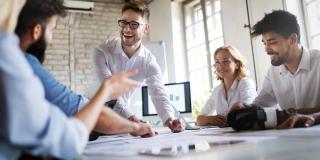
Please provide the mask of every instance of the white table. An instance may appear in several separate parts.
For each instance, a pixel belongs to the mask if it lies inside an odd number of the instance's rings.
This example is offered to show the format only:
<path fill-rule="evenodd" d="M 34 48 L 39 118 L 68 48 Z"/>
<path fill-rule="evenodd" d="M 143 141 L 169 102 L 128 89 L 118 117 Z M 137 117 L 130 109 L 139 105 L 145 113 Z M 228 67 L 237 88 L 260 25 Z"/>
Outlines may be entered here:
<path fill-rule="evenodd" d="M 181 139 L 184 143 L 188 141 L 196 141 L 199 139 L 232 139 L 236 138 L 243 139 L 251 138 L 255 139 L 264 138 L 266 139 L 254 143 L 249 143 L 249 145 L 241 145 L 234 147 L 226 147 L 222 149 L 213 149 L 205 152 L 186 154 L 181 156 L 169 157 L 139 155 L 137 152 L 142 148 L 147 148 L 153 145 L 157 141 L 157 137 L 143 139 L 145 138 L 135 138 L 127 136 L 129 144 L 123 144 L 127 147 L 117 148 L 109 152 L 108 147 L 115 144 L 111 142 L 97 143 L 93 142 L 88 144 L 86 151 L 95 151 L 106 147 L 105 154 L 86 154 L 81 157 L 83 159 L 93 159 L 100 160 L 98 159 L 123 160 L 145 160 L 162 159 L 169 160 L 173 159 L 190 160 L 203 160 L 210 159 L 214 160 L 219 159 L 226 160 L 241 159 L 282 160 L 290 160 L 297 159 L 301 160 L 314 159 L 320 159 L 320 126 L 315 126 L 315 127 L 299 129 L 279 130 L 252 131 L 242 132 L 230 132 L 231 129 L 217 130 L 212 129 L 210 130 L 204 130 L 192 132 L 179 133 L 179 134 L 172 133 L 160 134 L 158 139 L 162 136 L 166 137 L 167 141 L 163 140 L 158 145 L 167 145 L 171 143 L 176 143 L 174 139 Z M 125 155 L 128 151 L 129 149 L 131 154 Z"/>

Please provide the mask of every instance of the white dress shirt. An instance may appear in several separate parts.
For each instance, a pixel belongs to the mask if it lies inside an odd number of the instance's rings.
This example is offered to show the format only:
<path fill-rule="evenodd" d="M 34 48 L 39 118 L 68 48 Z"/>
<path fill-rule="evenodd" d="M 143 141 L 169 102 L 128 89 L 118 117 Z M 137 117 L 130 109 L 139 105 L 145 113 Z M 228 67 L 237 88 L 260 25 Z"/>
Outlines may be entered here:
<path fill-rule="evenodd" d="M 271 66 L 265 78 L 264 83 L 262 89 L 257 97 L 253 103 L 259 106 L 266 107 L 271 107 L 279 104 L 280 108 L 283 109 L 293 108 L 297 109 L 306 108 L 313 108 L 320 107 L 320 50 L 312 50 L 308 51 L 307 49 L 303 48 L 302 57 L 296 73 L 292 74 L 286 69 L 285 65 L 277 66 Z"/>
<path fill-rule="evenodd" d="M 93 58 L 93 67 L 98 78 L 100 83 L 107 78 L 111 76 L 114 72 L 126 71 L 130 69 L 138 69 L 139 73 L 131 78 L 137 81 L 148 84 L 148 92 L 152 100 L 155 105 L 156 110 L 163 122 L 164 122 L 169 118 L 175 115 L 170 103 L 167 97 L 166 92 L 163 85 L 163 81 L 160 68 L 151 52 L 141 44 L 139 50 L 130 58 L 125 54 L 122 48 L 120 38 L 114 39 L 109 39 L 103 44 L 98 46 L 94 49 Z M 119 98 L 117 103 L 114 108 L 114 110 L 124 117 L 128 118 L 134 114 L 132 112 L 127 105 L 129 99 L 136 90 L 141 88 L 137 88 L 129 91 Z"/>
<path fill-rule="evenodd" d="M 230 108 L 231 108 L 234 103 L 239 102 L 247 104 L 251 104 L 254 99 L 257 95 L 255 84 L 248 78 L 242 78 L 239 80 L 235 80 L 232 85 L 227 94 L 228 99 L 225 98 L 225 92 L 224 88 L 223 83 L 222 83 L 216 87 L 213 91 L 211 96 L 210 97 L 207 101 L 201 113 L 201 115 L 213 115 L 217 114 L 220 115 L 227 116 L 228 113 Z"/>

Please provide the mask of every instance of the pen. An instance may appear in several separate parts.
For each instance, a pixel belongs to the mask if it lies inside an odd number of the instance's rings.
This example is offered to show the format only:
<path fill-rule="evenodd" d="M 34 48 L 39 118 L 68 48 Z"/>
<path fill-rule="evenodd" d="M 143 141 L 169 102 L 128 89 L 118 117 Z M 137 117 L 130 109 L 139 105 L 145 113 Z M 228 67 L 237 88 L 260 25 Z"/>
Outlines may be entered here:
<path fill-rule="evenodd" d="M 185 129 L 188 130 L 199 130 L 200 128 L 201 127 L 192 126 L 186 121 L 184 117 L 182 117 L 179 111 L 172 105 L 171 105 L 174 110 L 176 115 L 178 118 L 179 119 L 180 119 L 185 123 L 186 127 Z"/>

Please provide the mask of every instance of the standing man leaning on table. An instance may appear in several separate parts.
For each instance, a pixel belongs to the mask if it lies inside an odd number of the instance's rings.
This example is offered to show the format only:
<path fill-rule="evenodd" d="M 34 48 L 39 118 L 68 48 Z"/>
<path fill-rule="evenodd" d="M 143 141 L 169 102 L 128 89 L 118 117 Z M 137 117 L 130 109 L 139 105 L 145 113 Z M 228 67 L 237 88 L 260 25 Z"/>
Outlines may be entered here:
<path fill-rule="evenodd" d="M 139 73 L 131 78 L 142 83 L 145 81 L 149 89 L 149 93 L 158 113 L 165 125 L 169 127 L 174 132 L 179 132 L 184 130 L 184 124 L 177 116 L 166 95 L 160 68 L 151 52 L 146 48 L 145 48 L 141 42 L 143 36 L 149 29 L 148 19 L 150 14 L 148 9 L 141 1 L 135 0 L 123 5 L 121 18 L 118 21 L 120 32 L 120 39 L 109 39 L 104 43 L 96 47 L 93 54 L 94 59 L 93 66 L 94 69 L 100 82 L 102 82 L 110 77 L 113 73 L 121 71 L 126 71 L 133 68 L 139 69 Z M 135 122 L 139 122 L 139 120 L 130 110 L 128 104 L 128 100 L 136 90 L 130 90 L 118 99 L 116 105 L 114 106 L 114 110 L 124 117 Z"/>
<path fill-rule="evenodd" d="M 135 75 L 136 71 L 132 70 L 127 72 L 117 73 L 102 83 L 99 89 L 91 101 L 72 117 L 68 117 L 56 106 L 48 102 L 45 98 L 43 86 L 32 70 L 19 47 L 19 40 L 17 36 L 13 34 L 17 19 L 19 13 L 26 1 L 23 0 L 7 0 L 5 1 L 0 1 L 0 94 L 0 159 L 18 159 L 23 152 L 28 154 L 55 157 L 63 159 L 75 159 L 81 154 L 88 140 L 88 134 L 94 127 L 102 110 L 105 101 L 116 98 L 126 91 L 139 85 L 138 82 L 128 79 L 128 77 Z M 117 124 L 127 121 L 112 111 L 110 111 L 110 117 L 105 117 Z M 37 2 L 52 1 L 56 0 L 40 0 Z M 26 2 L 31 4 L 31 0 Z"/>
<path fill-rule="evenodd" d="M 320 50 L 309 50 L 301 45 L 300 40 L 300 28 L 296 16 L 286 11 L 280 10 L 276 10 L 271 13 L 265 15 L 264 18 L 255 24 L 252 29 L 252 37 L 262 35 L 262 41 L 265 47 L 265 50 L 271 58 L 271 63 L 272 65 L 268 71 L 263 84 L 262 89 L 251 105 L 237 103 L 231 108 L 236 109 L 250 107 L 263 107 L 267 117 L 267 121 L 265 124 L 267 128 L 273 128 L 277 126 L 280 128 L 307 127 L 320 122 L 320 118 L 318 113 L 320 110 L 320 54 Z M 285 111 L 278 112 L 272 106 L 278 105 L 279 104 L 280 108 Z"/>

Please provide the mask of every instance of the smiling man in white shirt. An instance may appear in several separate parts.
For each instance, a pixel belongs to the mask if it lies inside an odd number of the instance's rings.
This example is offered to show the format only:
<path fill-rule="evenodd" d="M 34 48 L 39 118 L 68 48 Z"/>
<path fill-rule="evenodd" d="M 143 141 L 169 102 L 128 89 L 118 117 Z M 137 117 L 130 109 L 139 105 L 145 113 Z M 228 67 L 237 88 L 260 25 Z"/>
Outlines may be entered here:
<path fill-rule="evenodd" d="M 296 16 L 286 11 L 281 10 L 277 10 L 265 15 L 265 17 L 253 26 L 253 36 L 262 35 L 262 41 L 264 44 L 266 52 L 271 58 L 271 66 L 266 76 L 261 90 L 252 105 L 235 104 L 232 109 L 236 109 L 248 107 L 263 107 L 265 111 L 267 119 L 265 123 L 265 128 L 273 128 L 279 125 L 278 128 L 307 127 L 319 122 L 320 118 L 311 113 L 320 112 L 320 76 L 319 72 L 320 68 L 320 50 L 309 50 L 301 45 L 300 40 L 300 28 Z M 281 112 L 276 112 L 275 108 L 271 107 L 279 104 L 280 108 L 287 111 Z"/>
<path fill-rule="evenodd" d="M 164 88 L 163 81 L 160 68 L 151 52 L 146 48 L 145 48 L 141 42 L 143 36 L 149 29 L 148 19 L 150 14 L 148 9 L 141 1 L 133 1 L 124 5 L 122 9 L 122 15 L 118 22 L 120 30 L 120 38 L 109 39 L 101 45 L 97 46 L 94 50 L 93 56 L 94 58 L 93 67 L 100 82 L 110 77 L 114 72 L 125 71 L 134 68 L 139 70 L 138 74 L 131 79 L 133 79 L 147 84 L 149 88 L 149 94 L 156 108 L 157 112 L 164 123 L 167 126 L 174 132 L 179 132 L 185 129 L 184 123 L 174 115 L 178 115 L 175 111 L 167 98 Z M 130 111 L 128 104 L 129 99 L 136 90 L 130 90 L 117 100 L 114 110 L 124 117 L 135 122 L 139 122 L 139 119 Z"/>

